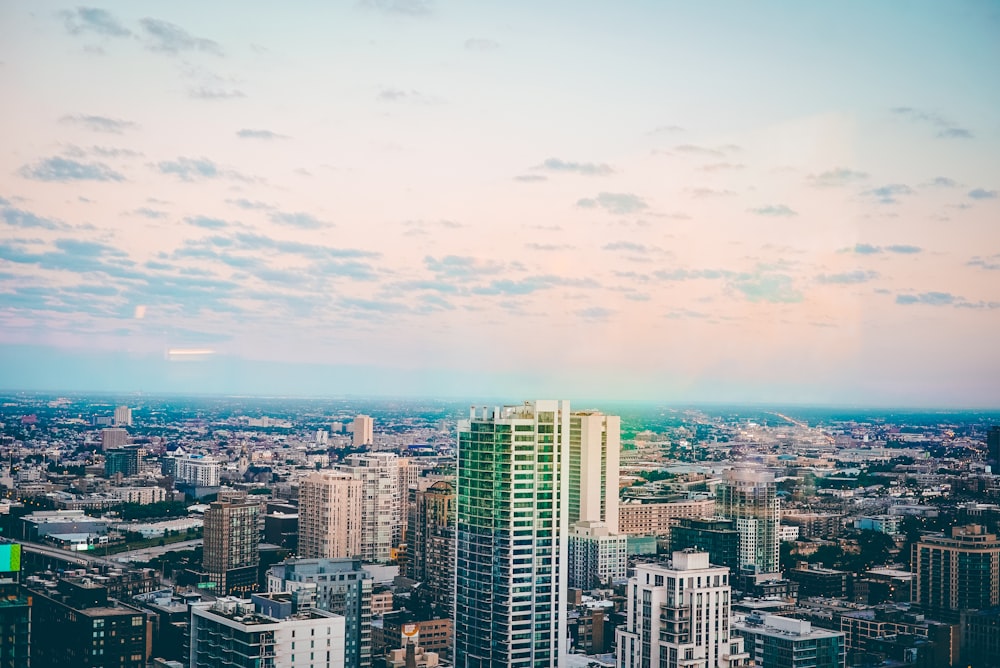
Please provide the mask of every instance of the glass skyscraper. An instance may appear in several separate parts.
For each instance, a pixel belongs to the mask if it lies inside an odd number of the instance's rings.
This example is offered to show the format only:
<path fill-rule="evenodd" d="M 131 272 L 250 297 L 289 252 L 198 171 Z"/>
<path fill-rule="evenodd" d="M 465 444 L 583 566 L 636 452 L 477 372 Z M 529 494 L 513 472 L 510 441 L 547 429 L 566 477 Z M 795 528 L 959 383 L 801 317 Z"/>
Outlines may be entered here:
<path fill-rule="evenodd" d="M 567 565 L 565 559 L 568 529 L 566 505 L 568 496 L 570 411 L 568 401 L 542 400 L 472 412 L 469 420 L 458 427 L 456 600 L 455 605 L 455 668 L 556 668 L 566 648 Z"/>

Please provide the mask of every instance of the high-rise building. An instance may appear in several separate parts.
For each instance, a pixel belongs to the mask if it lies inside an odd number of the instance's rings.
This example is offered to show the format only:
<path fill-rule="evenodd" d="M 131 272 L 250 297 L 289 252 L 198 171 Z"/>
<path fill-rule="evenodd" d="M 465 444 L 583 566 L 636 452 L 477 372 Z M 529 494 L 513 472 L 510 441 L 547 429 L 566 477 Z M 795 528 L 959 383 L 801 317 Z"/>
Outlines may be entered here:
<path fill-rule="evenodd" d="M 209 602 L 194 603 L 191 607 L 189 664 L 191 668 L 214 668 L 218 666 L 242 666 L 258 668 L 345 668 L 344 633 L 344 617 L 311 607 L 291 594 L 280 593 L 262 596 L 254 595 L 251 600 L 225 597 Z"/>
<path fill-rule="evenodd" d="M 105 451 L 123 447 L 129 443 L 129 436 L 128 431 L 122 428 L 113 427 L 101 429 L 101 442 L 102 450 Z"/>
<path fill-rule="evenodd" d="M 354 559 L 291 559 L 271 567 L 267 576 L 267 588 L 269 592 L 294 592 L 305 590 L 313 593 L 316 608 L 343 616 L 345 620 L 345 664 L 347 668 L 368 668 L 372 667 L 371 606 L 373 583 L 372 576 L 363 569 L 361 561 Z"/>
<path fill-rule="evenodd" d="M 109 478 L 118 473 L 125 477 L 135 476 L 139 474 L 142 467 L 142 463 L 146 453 L 145 449 L 139 446 L 128 446 L 108 452 L 105 456 L 105 475 Z"/>
<path fill-rule="evenodd" d="M 100 667 L 143 668 L 146 664 L 146 650 L 150 631 L 146 615 L 139 610 L 123 604 L 109 602 L 107 588 L 86 580 L 74 580 L 60 579 L 54 589 L 41 583 L 28 585 L 32 601 L 32 646 L 30 665 L 34 668 Z"/>
<path fill-rule="evenodd" d="M 298 555 L 304 558 L 352 558 L 361 555 L 362 482 L 347 473 L 326 470 L 313 473 L 300 481 L 298 523 Z"/>
<path fill-rule="evenodd" d="M 695 548 L 708 552 L 712 564 L 728 567 L 732 573 L 738 572 L 740 565 L 739 553 L 740 535 L 733 520 L 717 518 L 684 518 L 679 520 L 679 525 L 672 528 L 670 532 L 670 545 L 672 551 Z"/>
<path fill-rule="evenodd" d="M 570 528 L 568 543 L 568 586 L 588 589 L 626 576 L 626 535 L 619 534 L 618 489 L 620 458 L 620 417 L 604 415 L 595 411 L 578 411 L 570 415 L 569 454 L 569 473 L 567 511 Z"/>
<path fill-rule="evenodd" d="M 716 487 L 716 513 L 723 518 L 734 520 L 740 535 L 739 560 L 741 568 L 751 567 L 758 573 L 779 573 L 779 545 L 780 503 L 772 474 L 749 470 L 729 470 L 726 479 Z"/>
<path fill-rule="evenodd" d="M 214 458 L 193 454 L 176 458 L 174 462 L 174 474 L 176 483 L 198 487 L 219 487 L 220 481 L 221 463 Z"/>
<path fill-rule="evenodd" d="M 361 447 L 373 444 L 373 426 L 374 422 L 372 417 L 365 415 L 358 415 L 353 422 L 353 432 L 352 443 L 354 447 Z"/>
<path fill-rule="evenodd" d="M 114 416 L 114 422 L 115 426 L 133 426 L 132 410 L 129 406 L 119 406 L 115 409 Z"/>
<path fill-rule="evenodd" d="M 671 564 L 637 564 L 634 577 L 628 581 L 626 623 L 617 630 L 617 668 L 731 668 L 748 665 L 742 638 L 731 633 L 731 588 L 728 568 L 710 565 L 708 552 L 687 550 L 674 552 Z"/>
<path fill-rule="evenodd" d="M 399 457 L 393 453 L 380 452 L 350 455 L 344 464 L 337 469 L 348 474 L 361 482 L 361 556 L 366 562 L 385 563 L 392 559 L 394 547 L 398 544 L 402 525 L 399 483 Z"/>
<path fill-rule="evenodd" d="M 258 519 L 260 507 L 257 503 L 230 497 L 226 500 L 213 502 L 204 513 L 203 569 L 215 587 L 206 587 L 221 595 L 227 595 L 234 592 L 245 593 L 254 589 L 257 582 L 257 571 L 259 560 L 259 544 Z"/>
<path fill-rule="evenodd" d="M 844 668 L 846 661 L 845 633 L 812 627 L 811 622 L 777 615 L 753 613 L 745 617 L 738 617 L 732 624 L 733 635 L 742 637 L 754 666 L 765 666 L 769 668 Z"/>
<path fill-rule="evenodd" d="M 987 464 L 991 466 L 991 470 L 994 475 L 1000 475 L 1000 425 L 990 427 L 987 436 Z"/>
<path fill-rule="evenodd" d="M 988 534 L 980 524 L 952 527 L 950 536 L 924 536 L 913 547 L 911 568 L 915 572 L 913 599 L 929 617 L 950 622 L 957 621 L 962 610 L 991 608 L 1000 605 L 1000 541 L 995 534 Z"/>
<path fill-rule="evenodd" d="M 566 503 L 568 495 L 570 414 L 568 401 L 541 400 L 471 412 L 469 420 L 458 424 L 457 499 L 457 560 L 454 663 L 457 668 L 554 668 L 561 665 L 567 642 L 567 548 L 568 518 Z"/>
<path fill-rule="evenodd" d="M 398 463 L 398 490 L 400 527 L 398 535 L 395 539 L 395 545 L 398 546 L 407 542 L 409 535 L 410 504 L 412 499 L 410 491 L 417 486 L 422 468 L 417 462 L 409 458 L 399 458 Z"/>
<path fill-rule="evenodd" d="M 420 582 L 436 607 L 434 615 L 451 617 L 453 610 L 455 572 L 455 486 L 444 480 L 435 482 L 425 489 L 412 490 L 415 497 L 414 521 L 410 528 L 408 541 L 407 577 Z"/>
<path fill-rule="evenodd" d="M 0 668 L 29 668 L 30 656 L 32 609 L 32 598 L 26 595 L 13 580 L 6 578 L 0 580 L 0 643 Z M 5 545 L 3 549 L 10 549 L 12 553 L 16 549 L 19 561 L 20 545 Z M 13 570 L 4 573 L 5 576 L 19 569 L 19 563 L 7 565 Z M 4 556 L 0 559 L 7 560 Z"/>

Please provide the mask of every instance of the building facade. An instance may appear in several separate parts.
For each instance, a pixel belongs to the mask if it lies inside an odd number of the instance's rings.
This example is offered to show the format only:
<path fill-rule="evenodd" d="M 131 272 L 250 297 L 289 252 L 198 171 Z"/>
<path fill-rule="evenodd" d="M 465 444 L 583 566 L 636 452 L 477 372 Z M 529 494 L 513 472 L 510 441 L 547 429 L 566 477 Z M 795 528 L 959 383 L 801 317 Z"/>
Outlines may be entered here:
<path fill-rule="evenodd" d="M 952 527 L 951 535 L 925 536 L 913 546 L 912 569 L 915 574 L 914 585 L 914 601 L 931 617 L 945 621 L 957 621 L 962 610 L 987 609 L 1000 605 L 1000 542 L 995 534 L 988 534 L 980 524 Z"/>
<path fill-rule="evenodd" d="M 435 614 L 450 617 L 453 611 L 455 578 L 455 532 L 454 528 L 456 500 L 454 483 L 440 480 L 423 490 L 412 490 L 415 499 L 413 521 L 408 539 L 407 577 L 420 582 L 431 598 L 436 607 Z"/>
<path fill-rule="evenodd" d="M 732 573 L 738 572 L 740 566 L 739 551 L 740 535 L 733 520 L 718 518 L 684 518 L 679 520 L 679 524 L 670 530 L 670 544 L 672 552 L 692 548 L 708 552 L 711 563 L 729 568 Z"/>
<path fill-rule="evenodd" d="M 298 525 L 298 555 L 303 558 L 353 558 L 361 555 L 362 483 L 349 474 L 332 471 L 319 471 L 309 475 L 300 481 L 299 490 Z"/>
<path fill-rule="evenodd" d="M 383 453 L 350 454 L 345 464 L 338 467 L 340 471 L 349 474 L 361 483 L 361 506 L 360 555 L 366 562 L 385 563 L 392 559 L 394 549 L 399 542 L 402 525 L 400 495 L 399 458 L 395 453 Z"/>
<path fill-rule="evenodd" d="M 566 649 L 567 624 L 567 564 L 565 559 L 568 529 L 566 502 L 568 494 L 570 410 L 569 401 L 539 400 L 518 405 L 471 411 L 470 420 L 459 423 L 458 431 L 457 500 L 457 560 L 454 664 L 458 668 L 557 668 Z"/>
<path fill-rule="evenodd" d="M 212 502 L 204 514 L 203 537 L 203 570 L 215 587 L 205 587 L 220 595 L 227 595 L 235 592 L 244 593 L 252 591 L 256 588 L 259 557 L 259 543 L 258 520 L 260 508 L 258 503 L 236 500 Z"/>
<path fill-rule="evenodd" d="M 353 434 L 352 443 L 354 447 L 368 446 L 373 444 L 373 418 L 366 415 L 358 415 L 353 422 Z"/>
<path fill-rule="evenodd" d="M 679 524 L 681 518 L 695 519 L 714 516 L 716 509 L 716 500 L 711 498 L 684 498 L 673 501 L 644 503 L 636 500 L 619 505 L 619 533 L 642 536 L 646 535 L 669 536 L 671 529 Z"/>
<path fill-rule="evenodd" d="M 635 576 L 628 581 L 626 623 L 616 631 L 618 668 L 731 668 L 748 665 L 742 638 L 731 633 L 731 588 L 728 568 L 711 566 L 707 552 L 688 550 L 674 552 L 671 564 L 637 564 Z"/>
<path fill-rule="evenodd" d="M 745 617 L 734 620 L 732 627 L 734 635 L 742 637 L 753 666 L 772 668 L 843 668 L 846 664 L 846 647 L 844 633 L 812 627 L 810 622 L 776 615 L 753 613 Z"/>
<path fill-rule="evenodd" d="M 733 520 L 740 535 L 739 559 L 741 568 L 752 567 L 759 573 L 776 573 L 780 570 L 779 561 L 779 545 L 780 503 L 772 474 L 748 470 L 731 470 L 724 481 L 716 487 L 716 512 L 719 516 Z"/>

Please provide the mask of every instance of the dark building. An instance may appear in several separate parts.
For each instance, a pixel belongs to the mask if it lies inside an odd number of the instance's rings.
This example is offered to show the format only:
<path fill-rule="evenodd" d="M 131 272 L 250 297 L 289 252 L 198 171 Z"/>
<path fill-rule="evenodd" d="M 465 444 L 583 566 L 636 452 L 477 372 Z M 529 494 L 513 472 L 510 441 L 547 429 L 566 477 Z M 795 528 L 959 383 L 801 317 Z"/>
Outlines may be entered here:
<path fill-rule="evenodd" d="M 708 551 L 711 564 L 729 567 L 732 573 L 739 571 L 739 533 L 734 520 L 715 518 L 705 518 L 699 519 L 685 518 L 680 520 L 680 524 L 672 528 L 670 534 L 670 552 L 693 548 Z"/>
<path fill-rule="evenodd" d="M 454 581 L 455 536 L 453 527 L 455 514 L 455 487 L 447 481 L 437 481 L 424 490 L 414 489 L 410 491 L 414 500 L 413 516 L 408 533 L 406 576 L 421 583 L 435 606 L 437 615 L 447 617 L 453 609 Z"/>
<path fill-rule="evenodd" d="M 32 599 L 32 668 L 104 668 L 142 668 L 146 665 L 149 631 L 146 615 L 139 610 L 108 599 L 107 589 L 84 579 L 75 581 L 58 580 L 55 590 L 38 581 L 28 584 L 29 592 Z"/>
<path fill-rule="evenodd" d="M 135 446 L 127 446 L 117 450 L 107 451 L 105 461 L 105 476 L 109 478 L 119 473 L 124 477 L 136 476 L 140 473 L 145 453 L 143 448 Z"/>
<path fill-rule="evenodd" d="M 1000 426 L 992 426 L 989 430 L 987 436 L 987 464 L 991 466 L 993 474 L 1000 474 Z"/>
<path fill-rule="evenodd" d="M 32 610 L 32 599 L 24 594 L 11 579 L 0 580 L 0 668 L 29 668 Z"/>
<path fill-rule="evenodd" d="M 298 552 L 298 511 L 292 506 L 292 512 L 276 511 L 271 512 L 269 503 L 269 509 L 264 518 L 264 539 L 267 543 L 285 548 L 293 552 Z"/>
<path fill-rule="evenodd" d="M 789 570 L 786 574 L 788 579 L 797 582 L 799 586 L 798 593 L 800 598 L 816 597 L 835 598 L 845 598 L 852 595 L 852 576 L 849 572 L 826 568 L 821 565 L 800 562 L 795 569 Z"/>
<path fill-rule="evenodd" d="M 912 590 L 913 574 L 907 571 L 884 568 L 870 570 L 854 581 L 854 588 L 853 601 L 873 605 L 892 602 L 909 602 L 912 597 Z"/>
<path fill-rule="evenodd" d="M 212 502 L 204 515 L 203 571 L 214 585 L 211 589 L 219 595 L 226 595 L 236 593 L 243 594 L 258 589 L 259 538 L 257 525 L 260 505 L 232 495 L 228 500 Z"/>
<path fill-rule="evenodd" d="M 974 666 L 978 668 L 1000 668 L 1000 607 L 984 610 L 962 612 L 961 617 L 961 651 L 962 659 L 961 664 Z"/>

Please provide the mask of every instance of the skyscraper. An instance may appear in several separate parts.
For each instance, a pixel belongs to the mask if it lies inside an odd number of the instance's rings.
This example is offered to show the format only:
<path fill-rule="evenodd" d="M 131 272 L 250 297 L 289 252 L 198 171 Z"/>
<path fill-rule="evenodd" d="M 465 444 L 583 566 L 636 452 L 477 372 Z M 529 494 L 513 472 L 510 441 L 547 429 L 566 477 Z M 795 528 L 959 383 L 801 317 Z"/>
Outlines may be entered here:
<path fill-rule="evenodd" d="M 114 422 L 115 426 L 133 426 L 132 410 L 127 406 L 119 406 L 115 409 L 114 416 Z"/>
<path fill-rule="evenodd" d="M 991 465 L 991 470 L 994 475 L 1000 475 L 1000 426 L 992 426 L 989 430 L 987 436 L 987 464 Z"/>
<path fill-rule="evenodd" d="M 915 574 L 913 599 L 928 615 L 943 621 L 956 622 L 962 610 L 993 608 L 1000 605 L 1000 542 L 996 535 L 987 533 L 981 525 L 951 527 L 951 535 L 924 536 L 913 548 L 912 569 Z"/>
<path fill-rule="evenodd" d="M 395 453 L 377 453 L 355 454 L 348 457 L 346 463 L 337 469 L 348 474 L 361 482 L 361 506 L 360 555 L 365 561 L 383 563 L 391 561 L 393 548 L 398 544 L 403 523 L 401 516 L 402 508 L 399 497 L 399 458 Z"/>
<path fill-rule="evenodd" d="M 362 483 L 349 474 L 335 471 L 320 471 L 311 474 L 299 482 L 298 555 L 304 558 L 352 558 L 361 554 L 361 525 Z"/>
<path fill-rule="evenodd" d="M 587 589 L 625 576 L 627 555 L 626 536 L 619 534 L 618 489 L 620 458 L 620 417 L 604 415 L 595 411 L 572 412 L 570 419 L 569 450 L 569 473 L 567 511 L 570 530 L 568 540 L 568 586 Z"/>
<path fill-rule="evenodd" d="M 752 567 L 759 573 L 779 573 L 779 544 L 780 503 L 772 474 L 749 470 L 729 470 L 726 480 L 716 487 L 716 513 L 723 518 L 734 520 L 740 535 L 739 560 L 741 568 Z"/>
<path fill-rule="evenodd" d="M 373 418 L 366 415 L 358 415 L 353 422 L 353 447 L 359 447 L 373 444 Z"/>
<path fill-rule="evenodd" d="M 557 668 L 566 649 L 567 621 L 567 565 L 565 560 L 568 526 L 566 504 L 568 495 L 570 414 L 568 401 L 540 400 L 478 412 L 473 408 L 469 421 L 458 424 L 457 504 L 457 559 L 454 661 L 456 668 Z"/>
<path fill-rule="evenodd" d="M 455 489 L 454 484 L 441 480 L 422 490 L 412 490 L 415 497 L 414 519 L 409 531 L 407 577 L 419 581 L 437 606 L 437 614 L 450 617 L 453 610 L 455 566 Z"/>
<path fill-rule="evenodd" d="M 259 504 L 234 497 L 212 502 L 204 514 L 204 528 L 203 569 L 215 586 L 212 590 L 223 596 L 235 592 L 247 592 L 255 588 L 257 580 L 257 569 L 259 561 L 259 538 L 257 524 L 259 512 Z"/>
<path fill-rule="evenodd" d="M 748 665 L 742 638 L 731 633 L 731 588 L 728 568 L 710 565 L 708 552 L 686 550 L 674 552 L 671 564 L 637 564 L 635 576 L 630 579 L 627 588 L 627 609 L 626 624 L 617 630 L 617 668 L 731 668 Z"/>

